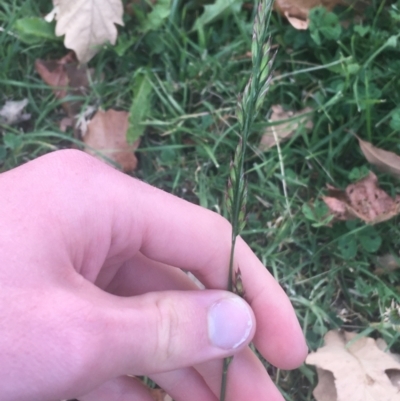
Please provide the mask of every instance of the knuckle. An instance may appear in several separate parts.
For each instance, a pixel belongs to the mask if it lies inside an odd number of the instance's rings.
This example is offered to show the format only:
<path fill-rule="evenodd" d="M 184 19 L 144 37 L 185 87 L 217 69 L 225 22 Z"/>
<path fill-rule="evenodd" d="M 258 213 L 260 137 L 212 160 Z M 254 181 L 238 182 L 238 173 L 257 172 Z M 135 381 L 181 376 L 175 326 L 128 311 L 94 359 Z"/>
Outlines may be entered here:
<path fill-rule="evenodd" d="M 179 340 L 181 320 L 178 312 L 176 309 L 175 304 L 170 298 L 159 298 L 156 302 L 157 315 L 156 334 L 155 339 L 156 337 L 155 351 L 158 360 L 165 364 L 169 364 L 175 355 L 179 355 L 179 351 L 180 339 Z"/>

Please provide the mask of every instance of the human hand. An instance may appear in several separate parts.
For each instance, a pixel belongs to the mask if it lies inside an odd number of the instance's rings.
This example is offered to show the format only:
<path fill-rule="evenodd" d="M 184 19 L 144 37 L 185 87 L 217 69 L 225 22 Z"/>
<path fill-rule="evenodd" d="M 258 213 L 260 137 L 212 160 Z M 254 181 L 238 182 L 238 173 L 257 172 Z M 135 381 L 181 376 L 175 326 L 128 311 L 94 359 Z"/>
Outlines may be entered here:
<path fill-rule="evenodd" d="M 240 266 L 248 304 L 226 290 L 231 231 L 229 223 L 219 215 L 175 197 L 125 175 L 78 151 L 68 150 L 49 154 L 0 176 L 0 327 L 0 401 L 50 401 L 76 397 L 83 401 L 137 400 L 151 401 L 150 394 L 140 382 L 129 375 L 147 375 L 161 386 L 177 401 L 216 401 L 218 397 L 223 357 L 236 354 L 229 368 L 227 401 L 254 400 L 282 401 L 282 397 L 272 383 L 262 365 L 247 346 L 252 339 L 260 352 L 273 364 L 284 369 L 294 368 L 304 360 L 307 350 L 300 328 L 287 296 L 241 238 L 237 239 L 236 262 Z M 210 290 L 200 291 L 180 268 L 190 271 Z"/>

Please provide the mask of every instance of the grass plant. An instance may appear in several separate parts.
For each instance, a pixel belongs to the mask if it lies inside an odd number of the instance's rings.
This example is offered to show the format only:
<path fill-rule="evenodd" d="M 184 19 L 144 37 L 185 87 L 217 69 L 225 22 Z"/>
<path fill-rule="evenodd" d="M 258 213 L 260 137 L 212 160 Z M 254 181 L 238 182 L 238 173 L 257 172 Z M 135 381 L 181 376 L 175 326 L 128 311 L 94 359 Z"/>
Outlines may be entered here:
<path fill-rule="evenodd" d="M 327 183 L 343 188 L 365 168 L 372 169 L 359 150 L 354 133 L 380 147 L 400 153 L 400 47 L 398 35 L 400 24 L 400 2 L 371 0 L 359 15 L 350 7 L 338 7 L 332 13 L 332 32 L 326 32 L 321 24 L 313 23 L 309 31 L 297 31 L 279 14 L 272 12 L 270 25 L 271 48 L 280 47 L 274 62 L 274 72 L 267 98 L 249 130 L 243 165 L 248 190 L 246 226 L 241 234 L 290 297 L 311 350 L 322 344 L 324 334 L 330 329 L 339 328 L 384 338 L 393 352 L 400 352 L 400 335 L 383 316 L 394 300 L 399 305 L 400 268 L 380 265 L 381 258 L 389 254 L 398 259 L 400 248 L 399 218 L 378 224 L 373 235 L 380 237 L 381 245 L 373 251 L 364 248 L 359 240 L 361 233 L 368 233 L 369 227 L 361 223 L 340 223 L 330 226 L 323 224 L 325 209 L 320 199 Z M 172 0 L 172 14 L 159 30 L 140 34 L 135 16 L 125 15 L 125 26 L 120 29 L 119 49 L 128 46 L 124 52 L 117 54 L 115 48 L 108 46 L 89 63 L 96 73 L 90 89 L 82 99 L 86 105 L 129 110 L 132 99 L 133 74 L 139 67 L 148 70 L 154 96 L 145 134 L 138 152 L 139 168 L 134 175 L 149 183 L 216 212 L 226 214 L 225 191 L 230 171 L 230 158 L 235 152 L 240 123 L 236 116 L 237 98 L 252 74 L 251 39 L 256 9 L 251 1 L 239 11 L 212 22 L 199 31 L 191 29 L 203 9 L 194 3 Z M 34 69 L 34 59 L 57 59 L 66 53 L 61 41 L 49 40 L 34 44 L 24 43 L 15 32 L 14 25 L 19 18 L 45 15 L 53 7 L 49 0 L 10 0 L 0 3 L 0 107 L 7 100 L 29 99 L 27 110 L 33 117 L 19 126 L 0 126 L 0 169 L 4 171 L 50 151 L 79 144 L 70 132 L 60 132 L 58 124 L 63 115 L 60 101 L 55 99 L 50 88 L 42 82 Z M 313 109 L 313 128 L 309 133 L 301 126 L 289 140 L 266 152 L 261 152 L 258 147 L 261 136 L 270 125 L 268 111 L 271 104 L 279 104 L 286 110 L 296 111 L 308 106 Z M 312 390 L 317 381 L 315 370 L 306 365 L 292 372 L 279 371 L 265 362 L 266 368 L 288 401 L 313 401 Z M 385 174 L 377 173 L 381 186 L 391 194 L 400 193 L 399 181 Z M 354 248 L 351 258 L 346 247 L 350 242 Z M 137 39 L 129 46 L 128 37 Z"/>
<path fill-rule="evenodd" d="M 235 252 L 236 237 L 244 230 L 246 219 L 247 185 L 245 177 L 244 164 L 249 136 L 251 131 L 252 125 L 259 111 L 268 92 L 270 85 L 272 70 L 273 57 L 271 57 L 271 40 L 269 36 L 269 24 L 273 0 L 261 0 L 258 7 L 253 26 L 252 45 L 252 73 L 241 97 L 238 102 L 236 113 L 239 125 L 239 140 L 230 169 L 228 184 L 226 205 L 228 214 L 232 227 L 231 247 L 228 272 L 228 290 L 244 297 L 245 293 L 245 288 L 241 278 L 240 267 L 233 275 Z M 220 401 L 225 401 L 226 394 L 228 368 L 233 357 L 224 358 L 220 396 Z"/>

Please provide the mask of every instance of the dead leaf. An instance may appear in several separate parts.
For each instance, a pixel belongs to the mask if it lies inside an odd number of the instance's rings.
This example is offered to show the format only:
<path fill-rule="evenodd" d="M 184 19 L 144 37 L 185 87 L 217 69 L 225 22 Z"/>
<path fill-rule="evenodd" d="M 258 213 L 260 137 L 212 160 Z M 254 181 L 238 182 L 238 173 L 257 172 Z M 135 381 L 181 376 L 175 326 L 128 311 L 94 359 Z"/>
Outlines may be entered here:
<path fill-rule="evenodd" d="M 400 364 L 388 353 L 383 352 L 377 345 L 374 339 L 365 337 L 356 339 L 357 333 L 330 331 L 324 337 L 325 346 L 308 355 L 305 363 L 317 366 L 321 379 L 313 393 L 317 401 L 400 401 L 400 390 L 393 385 L 386 371 L 400 372 Z"/>
<path fill-rule="evenodd" d="M 261 151 L 265 151 L 276 145 L 275 135 L 279 142 L 280 142 L 290 138 L 296 131 L 299 126 L 304 125 L 307 130 L 311 130 L 313 126 L 311 110 L 310 106 L 296 112 L 290 111 L 285 111 L 281 105 L 271 105 L 272 113 L 269 122 L 275 122 L 282 121 L 282 123 L 278 125 L 274 125 L 267 128 L 260 141 L 259 148 Z M 292 121 L 284 121 L 288 119 Z"/>
<path fill-rule="evenodd" d="M 377 167 L 380 171 L 391 174 L 397 178 L 400 178 L 400 156 L 392 152 L 381 149 L 374 146 L 370 143 L 361 139 L 357 136 L 359 143 L 361 149 L 364 155 L 369 162 Z"/>
<path fill-rule="evenodd" d="M 68 128 L 73 128 L 75 123 L 75 122 L 74 118 L 68 117 L 63 117 L 59 123 L 59 127 L 60 131 L 65 132 L 66 132 Z"/>
<path fill-rule="evenodd" d="M 299 19 L 301 18 L 295 17 L 290 15 L 289 12 L 285 11 L 284 14 L 288 21 L 295 29 L 300 30 L 307 30 L 308 28 L 309 22 L 308 18 L 304 19 Z"/>
<path fill-rule="evenodd" d="M 389 253 L 384 255 L 377 257 L 376 262 L 378 266 L 374 271 L 374 274 L 380 275 L 387 274 L 400 268 L 400 258 L 396 257 L 392 254 Z"/>
<path fill-rule="evenodd" d="M 87 63 L 98 51 L 100 47 L 107 43 L 115 44 L 117 37 L 117 30 L 115 24 L 123 25 L 122 14 L 123 16 L 123 6 L 121 0 L 93 0 L 89 1 L 85 0 L 57 0 L 58 11 L 56 17 L 57 22 L 56 27 L 56 35 L 59 36 L 65 35 L 64 43 L 67 48 L 75 51 L 78 59 L 81 63 Z"/>
<path fill-rule="evenodd" d="M 319 6 L 323 6 L 330 10 L 336 5 L 343 2 L 339 0 L 276 0 L 274 4 L 274 8 L 287 18 L 290 24 L 296 29 L 303 30 L 308 29 L 308 14 L 311 9 Z"/>
<path fill-rule="evenodd" d="M 14 101 L 8 100 L 0 110 L 0 121 L 7 125 L 14 125 L 19 123 L 30 119 L 31 115 L 27 113 L 23 113 L 24 108 L 28 105 L 28 99 L 26 98 L 20 101 Z"/>
<path fill-rule="evenodd" d="M 336 188 L 332 186 L 328 185 L 328 196 L 321 197 L 327 205 L 330 211 L 337 220 L 348 220 L 358 218 L 370 224 L 376 224 L 388 220 L 400 213 L 400 194 L 393 199 L 384 191 L 378 185 L 378 179 L 374 173 L 370 172 L 368 176 L 348 186 L 345 191 Z"/>
<path fill-rule="evenodd" d="M 133 152 L 139 146 L 139 139 L 131 145 L 127 144 L 126 136 L 129 123 L 128 121 L 129 113 L 125 111 L 118 111 L 110 109 L 106 111 L 100 110 L 95 114 L 93 118 L 88 124 L 87 131 L 83 139 L 84 143 L 88 146 L 85 149 L 86 152 L 100 158 L 96 150 L 103 155 L 119 164 L 122 168 L 124 172 L 130 172 L 136 169 L 137 163 L 137 159 Z"/>
<path fill-rule="evenodd" d="M 35 62 L 35 68 L 45 83 L 54 88 L 53 91 L 57 99 L 64 99 L 67 95 L 76 96 L 83 96 L 89 86 L 90 76 L 94 74 L 92 69 L 88 69 L 84 66 L 80 66 L 73 52 L 69 52 L 67 55 L 58 60 L 50 60 L 46 61 L 38 59 Z M 78 101 L 73 101 L 69 102 L 63 102 L 62 106 L 69 117 L 73 117 L 79 112 L 82 102 Z"/>
<path fill-rule="evenodd" d="M 304 30 L 308 29 L 309 22 L 308 17 L 310 9 L 320 6 L 322 6 L 331 11 L 335 6 L 340 5 L 350 6 L 353 8 L 359 8 L 358 3 L 362 2 L 359 0 L 276 0 L 274 4 L 274 8 L 287 18 L 289 23 L 296 29 L 300 30 Z"/>

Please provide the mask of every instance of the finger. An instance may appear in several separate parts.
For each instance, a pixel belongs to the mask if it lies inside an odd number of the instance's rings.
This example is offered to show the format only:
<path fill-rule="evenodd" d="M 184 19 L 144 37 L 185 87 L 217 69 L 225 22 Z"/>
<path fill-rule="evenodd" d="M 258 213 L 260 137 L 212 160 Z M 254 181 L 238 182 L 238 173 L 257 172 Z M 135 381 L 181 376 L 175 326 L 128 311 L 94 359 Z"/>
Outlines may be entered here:
<path fill-rule="evenodd" d="M 218 401 L 218 399 L 208 386 L 203 377 L 193 368 L 185 368 L 172 371 L 166 373 L 162 373 L 150 375 L 150 378 L 154 381 L 161 387 L 176 401 Z"/>
<path fill-rule="evenodd" d="M 154 401 L 154 400 L 150 393 L 149 389 L 145 386 L 137 379 L 133 377 L 122 376 L 117 378 L 107 381 L 86 395 L 78 397 L 80 401 L 109 401 L 113 400 L 124 401 Z"/>
<path fill-rule="evenodd" d="M 119 271 L 112 283 L 113 293 L 128 296 L 139 293 L 171 289 L 189 290 L 195 288 L 195 284 L 185 275 L 183 280 L 180 274 L 175 281 L 176 275 L 179 270 L 148 259 L 142 255 L 138 255 L 131 262 L 126 264 Z M 228 399 L 232 401 L 248 399 L 283 401 L 281 395 L 271 380 L 264 367 L 254 355 L 250 349 L 246 348 L 235 357 L 229 369 L 228 391 L 230 395 Z M 222 367 L 222 360 L 215 360 L 196 366 L 207 385 L 213 392 L 215 396 L 219 397 Z M 170 372 L 161 375 L 168 381 L 155 380 L 159 385 L 167 390 L 167 392 L 175 397 L 172 393 L 174 386 L 169 384 L 175 382 L 174 378 L 168 379 Z M 135 270 L 139 268 L 139 274 L 149 273 L 151 278 L 137 285 L 135 278 Z M 250 382 L 254 397 L 247 397 Z M 183 379 L 175 388 L 179 391 Z"/>
<path fill-rule="evenodd" d="M 221 358 L 237 352 L 248 344 L 254 334 L 255 328 L 254 316 L 250 307 L 241 299 L 233 294 L 218 290 L 200 291 L 166 291 L 151 293 L 130 298 L 121 298 L 106 293 L 86 282 L 82 287 L 78 296 L 89 298 L 93 306 L 91 317 L 99 325 L 105 328 L 101 343 L 94 342 L 87 353 L 99 360 L 107 360 L 108 372 L 109 377 L 125 374 L 146 375 L 174 370 L 217 358 Z"/>
<path fill-rule="evenodd" d="M 232 401 L 250 400 L 265 401 L 285 401 L 267 373 L 265 368 L 253 352 L 248 347 L 235 355 L 229 366 L 227 378 L 227 388 L 226 399 Z M 222 361 L 212 361 L 195 367 L 200 373 L 208 378 L 207 383 L 216 396 L 220 395 L 222 364 Z"/>
<path fill-rule="evenodd" d="M 151 291 L 186 289 L 196 289 L 195 284 L 181 271 L 165 264 L 149 259 L 139 253 L 130 261 L 124 264 L 115 276 L 108 289 L 106 289 L 118 295 L 129 296 L 145 293 Z M 262 346 L 264 353 L 273 364 L 286 368 L 291 368 L 296 367 L 302 357 L 303 350 L 293 349 L 293 354 L 288 350 L 285 361 L 279 359 L 284 355 L 288 343 L 294 343 L 290 337 L 297 327 L 284 326 L 285 322 L 281 323 L 281 317 L 285 312 L 285 308 L 290 310 L 292 306 L 288 303 L 282 304 L 279 298 L 276 301 L 273 299 L 269 301 L 269 305 L 273 312 L 268 317 L 268 325 L 262 326 L 258 325 L 254 340 L 257 346 Z M 253 308 L 259 310 L 265 308 L 265 294 L 261 294 L 262 296 L 255 297 L 250 303 Z M 267 338 L 271 338 L 270 342 L 262 341 Z M 297 320 L 293 322 L 297 326 Z M 300 341 L 298 347 L 302 346 Z M 289 325 L 292 320 L 288 320 Z"/>
<path fill-rule="evenodd" d="M 120 296 L 128 296 L 141 295 L 148 292 L 174 290 L 196 290 L 200 288 L 181 270 L 163 263 L 152 260 L 138 252 L 135 256 L 120 266 L 113 276 L 107 278 L 102 275 L 104 268 L 100 273 L 96 281 L 96 285 L 110 293 Z"/>

